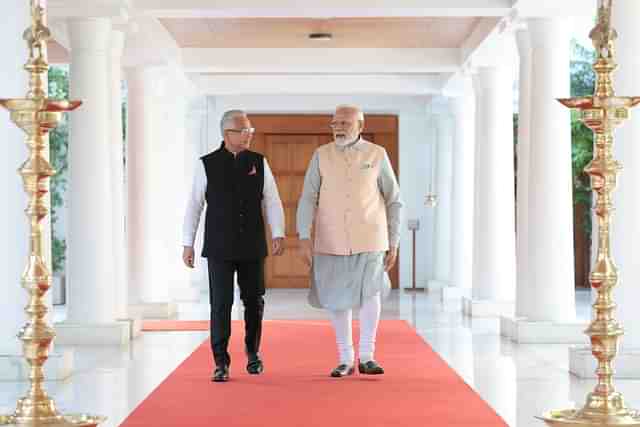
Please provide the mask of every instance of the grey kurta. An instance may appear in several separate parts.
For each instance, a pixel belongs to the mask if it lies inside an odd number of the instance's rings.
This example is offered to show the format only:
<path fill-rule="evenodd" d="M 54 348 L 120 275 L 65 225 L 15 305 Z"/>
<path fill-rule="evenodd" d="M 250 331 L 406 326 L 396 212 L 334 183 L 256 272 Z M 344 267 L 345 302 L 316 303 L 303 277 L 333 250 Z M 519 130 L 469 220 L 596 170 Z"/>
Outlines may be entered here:
<path fill-rule="evenodd" d="M 370 252 L 350 255 L 338 255 L 314 254 L 311 276 L 311 286 L 309 294 L 309 302 L 313 307 L 334 310 L 344 310 L 361 306 L 363 299 L 379 293 L 384 297 L 389 294 L 390 282 L 388 275 L 384 270 L 384 252 Z M 300 239 L 310 239 L 322 181 L 317 150 L 313 155 L 305 176 L 303 190 L 297 212 L 297 229 Z M 399 243 L 402 206 L 399 187 L 388 157 L 385 152 L 377 180 L 378 187 L 385 201 L 390 246 L 397 247 Z M 361 144 L 359 140 L 344 147 L 338 147 L 340 151 L 358 150 Z"/>

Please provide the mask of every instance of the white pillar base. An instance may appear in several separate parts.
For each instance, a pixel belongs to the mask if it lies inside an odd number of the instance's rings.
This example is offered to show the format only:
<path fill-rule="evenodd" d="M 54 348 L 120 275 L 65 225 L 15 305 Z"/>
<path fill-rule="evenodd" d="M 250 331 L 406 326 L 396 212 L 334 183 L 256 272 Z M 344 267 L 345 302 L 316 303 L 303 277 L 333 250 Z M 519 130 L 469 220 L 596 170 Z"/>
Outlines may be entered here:
<path fill-rule="evenodd" d="M 128 345 L 131 339 L 129 322 L 123 321 L 96 324 L 86 323 L 71 323 L 66 321 L 64 322 L 56 323 L 54 327 L 56 334 L 55 343 L 62 345 L 119 345 L 124 346 Z"/>
<path fill-rule="evenodd" d="M 569 371 L 578 377 L 592 379 L 596 378 L 595 371 L 597 366 L 596 358 L 592 355 L 590 347 L 586 346 L 574 346 L 569 349 Z M 629 349 L 621 348 L 613 362 L 615 372 L 614 379 L 640 379 L 640 349 Z"/>
<path fill-rule="evenodd" d="M 588 326 L 588 322 L 581 322 L 577 321 L 571 322 L 533 321 L 528 321 L 527 318 L 520 318 L 504 316 L 501 318 L 500 327 L 501 335 L 509 338 L 516 343 L 525 344 L 588 344 L 588 338 L 584 335 L 584 331 Z"/>
<path fill-rule="evenodd" d="M 117 319 L 118 322 L 123 322 L 129 324 L 130 334 L 130 339 L 132 340 L 138 337 L 142 334 L 142 318 L 139 316 L 131 316 L 127 318 Z"/>
<path fill-rule="evenodd" d="M 515 306 L 514 302 L 506 301 L 482 300 L 475 300 L 465 296 L 462 301 L 462 309 L 464 314 L 473 317 L 491 317 L 514 316 Z"/>
<path fill-rule="evenodd" d="M 69 348 L 64 350 L 57 350 L 50 354 L 48 359 L 44 366 L 45 377 L 47 381 L 64 381 L 72 375 L 74 363 L 74 351 Z M 0 354 L 0 381 L 9 381 L 14 382 L 21 381 L 27 381 L 29 373 L 29 366 L 22 354 L 17 351 L 2 351 Z"/>
<path fill-rule="evenodd" d="M 176 315 L 177 311 L 177 304 L 173 302 L 162 302 L 160 303 L 152 303 L 134 304 L 129 306 L 130 313 L 136 317 L 140 317 L 143 319 L 169 319 Z"/>

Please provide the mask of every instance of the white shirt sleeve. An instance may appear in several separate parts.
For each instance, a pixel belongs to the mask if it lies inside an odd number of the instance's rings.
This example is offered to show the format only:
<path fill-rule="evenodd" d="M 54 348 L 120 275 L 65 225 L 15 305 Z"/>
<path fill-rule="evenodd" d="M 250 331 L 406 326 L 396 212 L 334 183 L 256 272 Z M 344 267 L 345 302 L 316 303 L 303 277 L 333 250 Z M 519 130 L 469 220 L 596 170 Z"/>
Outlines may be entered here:
<path fill-rule="evenodd" d="M 197 168 L 194 174 L 191 192 L 187 202 L 186 211 L 183 224 L 183 246 L 193 247 L 201 216 L 205 203 L 205 195 L 207 183 L 204 165 L 200 160 L 200 167 Z"/>
<path fill-rule="evenodd" d="M 279 195 L 275 179 L 269 166 L 266 158 L 264 158 L 264 180 L 262 205 L 266 212 L 267 220 L 270 226 L 272 238 L 281 238 L 285 237 L 285 223 L 283 206 Z"/>

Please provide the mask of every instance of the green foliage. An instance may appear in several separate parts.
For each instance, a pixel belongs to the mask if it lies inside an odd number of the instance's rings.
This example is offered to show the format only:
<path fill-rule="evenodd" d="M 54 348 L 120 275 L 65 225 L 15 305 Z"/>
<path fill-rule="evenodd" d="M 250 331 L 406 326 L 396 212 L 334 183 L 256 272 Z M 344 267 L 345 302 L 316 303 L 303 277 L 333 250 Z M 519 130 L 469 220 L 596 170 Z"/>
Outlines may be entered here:
<path fill-rule="evenodd" d="M 590 188 L 589 177 L 584 173 L 584 169 L 593 157 L 593 132 L 581 123 L 577 111 L 572 111 L 571 118 L 572 148 L 572 158 L 574 205 L 582 204 L 587 208 L 581 225 L 584 232 L 590 237 L 592 228 L 590 208 L 592 203 L 592 192 Z M 588 96 L 593 95 L 595 84 L 595 75 L 592 69 L 592 64 L 595 57 L 593 50 L 589 50 L 579 44 L 574 40 L 571 45 L 573 59 L 570 64 L 571 76 L 571 97 Z"/>
<path fill-rule="evenodd" d="M 50 155 L 50 161 L 53 167 L 56 171 L 56 175 L 51 180 L 50 190 L 51 202 L 52 248 L 52 265 L 53 273 L 59 273 L 63 271 L 64 267 L 66 252 L 66 242 L 55 233 L 55 225 L 58 220 L 60 211 L 64 205 L 64 193 L 66 189 L 67 181 L 66 173 L 68 169 L 68 125 L 67 114 L 56 128 L 49 133 Z M 68 71 L 62 68 L 51 67 L 48 74 L 48 83 L 49 97 L 56 99 L 68 99 L 69 91 L 69 86 Z"/>
<path fill-rule="evenodd" d="M 579 44 L 574 40 L 571 41 L 571 54 L 572 60 L 570 64 L 571 82 L 571 96 L 588 96 L 592 95 L 595 84 L 595 75 L 592 69 L 592 65 L 595 59 L 595 52 L 586 48 Z"/>

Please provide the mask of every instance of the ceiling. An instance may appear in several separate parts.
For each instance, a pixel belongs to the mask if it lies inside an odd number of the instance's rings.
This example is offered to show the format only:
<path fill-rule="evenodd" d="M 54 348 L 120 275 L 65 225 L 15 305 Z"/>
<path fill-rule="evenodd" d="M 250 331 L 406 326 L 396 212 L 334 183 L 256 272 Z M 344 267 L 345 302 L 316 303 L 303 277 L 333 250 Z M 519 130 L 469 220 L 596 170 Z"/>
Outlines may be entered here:
<path fill-rule="evenodd" d="M 327 19 L 305 18 L 161 18 L 160 21 L 173 37 L 180 48 L 372 48 L 458 48 L 474 29 L 479 19 L 475 17 L 422 17 L 420 18 L 333 18 Z M 313 32 L 325 32 L 332 33 L 333 39 L 329 41 L 309 40 L 307 36 Z"/>

